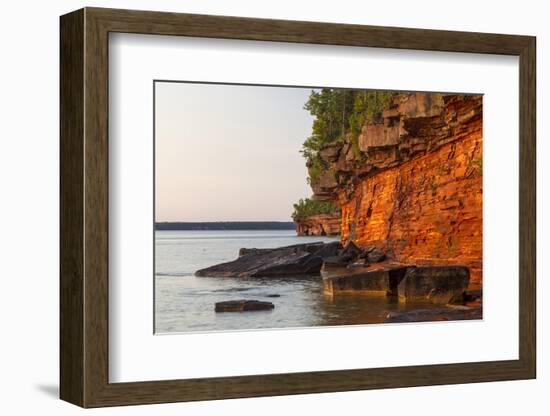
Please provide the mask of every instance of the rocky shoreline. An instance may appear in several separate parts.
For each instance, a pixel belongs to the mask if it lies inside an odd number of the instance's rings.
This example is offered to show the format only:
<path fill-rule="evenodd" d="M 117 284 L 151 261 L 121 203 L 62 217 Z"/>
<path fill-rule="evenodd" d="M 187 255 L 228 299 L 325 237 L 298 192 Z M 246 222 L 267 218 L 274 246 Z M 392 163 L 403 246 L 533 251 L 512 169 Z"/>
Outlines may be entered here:
<path fill-rule="evenodd" d="M 289 279 L 302 276 L 317 276 L 322 280 L 324 296 L 340 299 L 345 296 L 385 297 L 400 304 L 414 304 L 414 310 L 391 312 L 386 318 L 386 322 L 415 322 L 429 320 L 481 319 L 482 315 L 482 296 L 480 290 L 482 283 L 482 96 L 418 92 L 371 95 L 371 104 L 378 109 L 376 117 L 364 117 L 356 126 L 351 118 L 346 121 L 346 106 L 342 105 L 342 126 L 338 137 L 328 135 L 322 117 L 334 115 L 328 107 L 321 111 L 318 100 L 339 98 L 345 103 L 346 92 L 324 90 L 317 95 L 312 93 L 310 105 L 321 133 L 305 141 L 303 150 L 313 195 L 298 202 L 292 215 L 298 236 L 340 236 L 339 242 L 302 244 L 270 249 L 241 249 L 236 260 L 198 270 L 195 276 Z M 361 103 L 360 96 L 354 95 L 354 103 Z"/>
<path fill-rule="evenodd" d="M 339 211 L 341 240 L 343 244 L 351 241 L 361 247 L 376 246 L 391 254 L 397 262 L 414 265 L 463 265 L 469 267 L 471 283 L 482 285 L 482 168 L 483 164 L 482 121 L 482 96 L 415 92 L 395 94 L 378 119 L 365 121 L 355 143 L 349 138 L 326 143 L 317 151 L 318 165 L 308 164 L 313 194 L 310 199 L 333 204 Z M 306 235 L 320 233 L 324 222 L 314 215 L 296 222 L 298 229 Z"/>
<path fill-rule="evenodd" d="M 275 278 L 318 277 L 322 280 L 324 295 L 329 297 L 342 296 L 383 296 L 392 298 L 395 302 L 440 305 L 436 308 L 425 308 L 404 312 L 389 312 L 385 322 L 409 322 L 478 319 L 482 318 L 481 293 L 469 291 L 470 273 L 467 267 L 460 265 L 420 266 L 397 263 L 378 247 L 361 248 L 350 242 L 344 247 L 338 242 L 323 243 L 317 242 L 267 249 L 245 248 L 239 249 L 239 256 L 236 260 L 216 265 L 197 271 L 194 275 L 204 277 Z M 236 312 L 270 310 L 274 308 L 273 303 L 239 299 L 220 302 L 215 305 L 216 312 Z"/>
<path fill-rule="evenodd" d="M 326 243 L 318 243 L 300 244 L 277 248 L 262 249 L 252 248 L 240 248 L 239 256 L 236 260 L 212 266 L 195 272 L 195 276 L 220 277 L 273 277 L 310 276 L 319 275 L 324 259 L 336 255 L 341 247 L 340 242 Z"/>

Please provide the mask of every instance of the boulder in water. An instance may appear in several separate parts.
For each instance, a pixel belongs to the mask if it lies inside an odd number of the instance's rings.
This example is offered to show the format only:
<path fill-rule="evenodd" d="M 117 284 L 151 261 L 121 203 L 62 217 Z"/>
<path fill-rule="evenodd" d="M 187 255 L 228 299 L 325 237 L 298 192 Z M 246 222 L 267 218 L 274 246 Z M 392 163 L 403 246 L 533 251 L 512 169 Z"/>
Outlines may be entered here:
<path fill-rule="evenodd" d="M 274 309 L 274 304 L 270 302 L 261 301 L 255 300 L 233 300 L 229 301 L 216 302 L 215 306 L 215 312 L 233 312 L 256 311 L 269 310 Z"/>

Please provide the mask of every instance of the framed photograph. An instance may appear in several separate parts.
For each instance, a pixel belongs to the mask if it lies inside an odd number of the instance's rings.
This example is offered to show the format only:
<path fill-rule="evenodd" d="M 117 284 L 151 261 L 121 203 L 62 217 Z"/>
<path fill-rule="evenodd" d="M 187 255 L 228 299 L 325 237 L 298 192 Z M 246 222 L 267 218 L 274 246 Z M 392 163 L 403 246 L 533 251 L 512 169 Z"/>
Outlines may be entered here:
<path fill-rule="evenodd" d="M 84 8 L 61 17 L 61 145 L 60 398 L 83 407 L 93 407 L 525 379 L 536 378 L 535 199 L 535 37 L 92 8 Z"/>

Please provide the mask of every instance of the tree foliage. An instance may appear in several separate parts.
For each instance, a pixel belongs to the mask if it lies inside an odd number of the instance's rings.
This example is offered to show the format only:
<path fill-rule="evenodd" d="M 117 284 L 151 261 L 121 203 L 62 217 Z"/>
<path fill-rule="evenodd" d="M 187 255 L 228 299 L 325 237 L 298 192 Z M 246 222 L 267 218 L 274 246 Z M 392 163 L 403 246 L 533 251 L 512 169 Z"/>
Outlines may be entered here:
<path fill-rule="evenodd" d="M 339 211 L 337 207 L 330 201 L 321 201 L 315 200 L 308 198 L 304 198 L 306 199 L 301 199 L 293 205 L 294 209 L 292 216 L 293 220 L 296 221 L 304 219 L 309 217 L 313 215 L 324 214 L 337 214 Z"/>
<path fill-rule="evenodd" d="M 328 168 L 319 156 L 319 152 L 325 145 L 340 141 L 351 141 L 356 158 L 361 156 L 358 144 L 358 138 L 362 128 L 366 121 L 375 122 L 381 118 L 382 113 L 389 105 L 393 92 L 324 88 L 318 91 L 312 91 L 304 107 L 314 118 L 311 135 L 303 142 L 302 153 L 306 159 L 309 172 L 308 183 L 314 183 L 318 180 L 321 173 Z"/>
<path fill-rule="evenodd" d="M 350 117 L 350 137 L 354 153 L 357 158 L 360 154 L 358 138 L 366 121 L 371 122 L 371 123 L 381 121 L 383 111 L 389 107 L 391 97 L 394 93 L 382 91 L 371 91 L 363 90 L 355 92 L 354 108 Z"/>

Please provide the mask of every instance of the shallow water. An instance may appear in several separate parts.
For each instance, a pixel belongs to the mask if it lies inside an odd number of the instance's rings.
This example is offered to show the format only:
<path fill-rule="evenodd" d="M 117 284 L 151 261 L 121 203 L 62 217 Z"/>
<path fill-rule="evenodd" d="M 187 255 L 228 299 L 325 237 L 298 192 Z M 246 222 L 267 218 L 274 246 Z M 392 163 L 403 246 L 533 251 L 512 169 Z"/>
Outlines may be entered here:
<path fill-rule="evenodd" d="M 389 311 L 428 308 L 426 304 L 419 305 L 397 303 L 385 297 L 343 296 L 333 298 L 323 295 L 321 277 L 269 278 L 233 278 L 195 277 L 193 272 L 202 268 L 237 258 L 239 247 L 268 248 L 315 241 L 335 241 L 326 237 L 297 237 L 293 230 L 267 230 L 263 231 L 157 231 L 155 255 L 156 260 L 155 293 L 155 333 L 202 331 L 217 331 L 338 325 L 381 323 Z M 214 313 L 215 302 L 237 299 L 253 299 L 272 302 L 275 306 L 274 310 L 237 313 Z"/>

